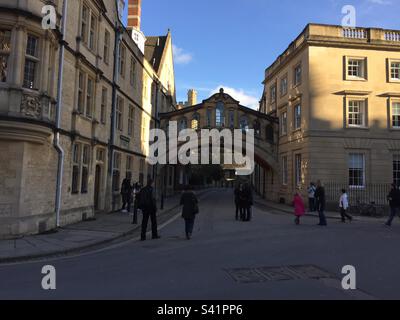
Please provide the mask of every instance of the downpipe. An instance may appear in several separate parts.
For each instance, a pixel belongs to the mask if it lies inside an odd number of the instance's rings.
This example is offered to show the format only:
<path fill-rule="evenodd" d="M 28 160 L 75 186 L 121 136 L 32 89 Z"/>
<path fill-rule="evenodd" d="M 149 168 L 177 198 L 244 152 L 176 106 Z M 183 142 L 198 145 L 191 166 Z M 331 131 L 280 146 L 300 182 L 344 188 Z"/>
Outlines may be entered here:
<path fill-rule="evenodd" d="M 60 228 L 60 216 L 62 193 L 63 172 L 64 166 L 64 161 L 65 153 L 60 143 L 61 115 L 62 104 L 63 84 L 63 70 L 64 66 L 65 44 L 65 36 L 67 17 L 68 4 L 68 0 L 64 0 L 63 7 L 62 19 L 61 34 L 62 38 L 60 42 L 59 63 L 58 75 L 57 92 L 56 118 L 55 121 L 56 124 L 54 140 L 54 146 L 58 154 L 57 180 L 56 191 L 55 207 L 56 221 L 56 228 Z"/>

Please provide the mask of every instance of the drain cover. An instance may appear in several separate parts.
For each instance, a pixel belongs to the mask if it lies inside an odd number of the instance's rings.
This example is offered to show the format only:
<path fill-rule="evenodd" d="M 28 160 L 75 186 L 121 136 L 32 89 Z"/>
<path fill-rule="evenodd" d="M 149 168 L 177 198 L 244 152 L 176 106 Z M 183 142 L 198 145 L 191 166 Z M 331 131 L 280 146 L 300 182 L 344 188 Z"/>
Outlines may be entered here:
<path fill-rule="evenodd" d="M 245 268 L 227 269 L 228 274 L 237 282 L 242 283 L 256 283 L 270 281 L 286 281 L 304 279 L 331 279 L 336 277 L 333 274 L 314 265 L 297 265 L 293 266 L 266 267 L 252 268 Z"/>

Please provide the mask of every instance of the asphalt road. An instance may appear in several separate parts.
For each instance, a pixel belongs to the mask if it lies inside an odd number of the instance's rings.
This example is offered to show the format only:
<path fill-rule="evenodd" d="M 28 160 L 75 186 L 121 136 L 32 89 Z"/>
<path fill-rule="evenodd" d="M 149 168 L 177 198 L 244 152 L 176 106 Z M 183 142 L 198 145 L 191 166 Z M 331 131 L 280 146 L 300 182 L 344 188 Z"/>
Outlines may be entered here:
<path fill-rule="evenodd" d="M 400 294 L 400 222 L 396 220 L 392 229 L 385 228 L 380 223 L 358 222 L 343 224 L 337 220 L 330 220 L 327 228 L 318 227 L 316 219 L 311 217 L 304 218 L 301 226 L 295 226 L 292 216 L 255 207 L 252 222 L 235 222 L 231 190 L 211 191 L 200 203 L 200 214 L 196 222 L 193 240 L 185 240 L 183 220 L 179 218 L 161 230 L 162 239 L 143 242 L 133 241 L 99 252 L 55 260 L 0 266 L 0 299 L 177 299 L 182 300 L 193 299 L 222 300 L 263 299 L 400 299 Z M 333 276 L 318 278 L 314 273 L 286 278 L 285 272 L 273 274 L 276 278 L 262 276 L 258 270 L 265 267 L 285 267 L 311 265 Z M 353 265 L 357 272 L 357 290 L 346 291 L 341 288 L 342 268 L 346 265 Z M 41 288 L 42 267 L 49 264 L 56 268 L 57 290 L 46 291 Z M 236 278 L 240 268 L 242 278 Z"/>

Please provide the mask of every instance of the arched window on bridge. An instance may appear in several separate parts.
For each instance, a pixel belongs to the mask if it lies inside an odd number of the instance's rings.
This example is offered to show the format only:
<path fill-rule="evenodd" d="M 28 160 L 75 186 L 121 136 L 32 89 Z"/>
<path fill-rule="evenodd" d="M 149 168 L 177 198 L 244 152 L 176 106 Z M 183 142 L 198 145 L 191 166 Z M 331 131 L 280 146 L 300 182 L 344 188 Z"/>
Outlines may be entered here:
<path fill-rule="evenodd" d="M 273 143 L 274 141 L 274 129 L 272 124 L 268 124 L 266 127 L 266 140 L 269 142 Z"/>
<path fill-rule="evenodd" d="M 261 133 L 261 126 L 259 121 L 257 120 L 256 119 L 253 123 L 253 127 L 255 136 L 260 137 Z"/>
<path fill-rule="evenodd" d="M 246 116 L 242 116 L 240 119 L 240 128 L 243 132 L 247 132 L 249 129 L 249 125 L 248 118 Z"/>
<path fill-rule="evenodd" d="M 200 115 L 198 113 L 194 113 L 196 114 L 193 114 L 191 122 L 191 129 L 196 130 L 200 129 L 199 128 L 200 122 Z"/>
<path fill-rule="evenodd" d="M 181 118 L 179 121 L 178 127 L 178 131 L 181 131 L 187 129 L 187 120 L 184 116 L 184 118 Z"/>
<path fill-rule="evenodd" d="M 216 108 L 216 126 L 219 127 L 224 127 L 225 125 L 225 120 L 224 107 L 224 103 L 222 102 L 218 102 Z"/>

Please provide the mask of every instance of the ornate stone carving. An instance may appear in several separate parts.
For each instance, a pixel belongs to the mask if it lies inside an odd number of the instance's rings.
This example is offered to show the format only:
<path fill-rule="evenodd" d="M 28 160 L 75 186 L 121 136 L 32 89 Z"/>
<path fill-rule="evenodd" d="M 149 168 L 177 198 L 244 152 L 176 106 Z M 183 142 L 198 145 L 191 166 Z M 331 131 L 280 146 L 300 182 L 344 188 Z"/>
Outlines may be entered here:
<path fill-rule="evenodd" d="M 21 103 L 21 110 L 20 108 L 21 113 L 27 116 L 36 118 L 40 119 L 42 114 L 42 108 L 39 97 L 37 97 L 29 95 L 23 95 Z"/>

